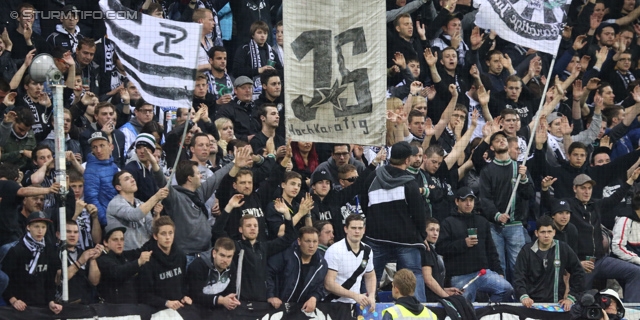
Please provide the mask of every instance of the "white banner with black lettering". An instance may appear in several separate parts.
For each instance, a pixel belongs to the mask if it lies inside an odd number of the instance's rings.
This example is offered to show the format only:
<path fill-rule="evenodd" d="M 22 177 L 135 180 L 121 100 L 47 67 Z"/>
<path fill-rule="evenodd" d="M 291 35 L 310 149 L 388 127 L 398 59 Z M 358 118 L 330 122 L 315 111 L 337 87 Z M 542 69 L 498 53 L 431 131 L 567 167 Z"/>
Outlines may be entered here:
<path fill-rule="evenodd" d="M 473 5 L 479 8 L 475 22 L 480 28 L 494 30 L 501 38 L 528 48 L 551 54 L 556 56 L 564 25 L 571 0 L 476 0 Z"/>
<path fill-rule="evenodd" d="M 385 145 L 386 107 L 385 101 L 386 83 L 386 29 L 384 0 L 365 1 L 284 1 L 284 49 L 286 120 L 287 136 L 296 141 L 329 142 L 345 142 L 366 145 Z"/>
<path fill-rule="evenodd" d="M 191 108 L 195 79 L 201 25 L 196 23 L 187 23 L 154 17 L 133 11 L 125 7 L 117 0 L 100 0 L 100 5 L 104 14 L 108 37 L 115 45 L 115 50 L 126 71 L 129 80 L 135 83 L 142 97 L 151 104 L 162 106 L 174 106 L 184 108 Z"/>

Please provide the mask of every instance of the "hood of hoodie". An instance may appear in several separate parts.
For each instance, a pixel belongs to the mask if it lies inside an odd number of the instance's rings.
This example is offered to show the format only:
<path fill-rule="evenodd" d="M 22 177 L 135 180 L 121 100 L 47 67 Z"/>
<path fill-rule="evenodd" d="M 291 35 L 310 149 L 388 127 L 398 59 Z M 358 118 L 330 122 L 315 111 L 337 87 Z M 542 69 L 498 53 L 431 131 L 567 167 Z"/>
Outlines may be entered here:
<path fill-rule="evenodd" d="M 202 252 L 199 254 L 200 260 L 201 258 L 209 269 L 213 270 L 215 269 L 212 257 L 212 249 L 209 249 L 209 250 Z"/>
<path fill-rule="evenodd" d="M 636 222 L 640 222 L 640 218 L 636 212 L 632 210 L 628 210 L 623 214 L 620 216 L 626 217 Z"/>
<path fill-rule="evenodd" d="M 415 180 L 413 176 L 405 170 L 403 170 L 390 166 L 387 166 L 375 171 L 377 180 L 380 185 L 383 189 L 392 189 L 403 185 L 408 182 Z"/>
<path fill-rule="evenodd" d="M 158 263 L 164 267 L 171 268 L 178 266 L 183 255 L 177 248 L 176 246 L 172 245 L 171 249 L 168 255 L 163 252 L 160 248 L 156 246 L 153 248 L 152 255 L 158 262 Z"/>
<path fill-rule="evenodd" d="M 419 315 L 424 309 L 425 307 L 413 296 L 409 296 L 407 297 L 402 297 L 398 299 L 397 298 L 396 304 L 401 305 L 415 315 Z"/>
<path fill-rule="evenodd" d="M 142 125 L 138 122 L 137 118 L 131 118 L 129 122 L 130 122 L 133 127 L 135 128 L 138 133 L 142 132 L 142 129 L 143 125 Z"/>

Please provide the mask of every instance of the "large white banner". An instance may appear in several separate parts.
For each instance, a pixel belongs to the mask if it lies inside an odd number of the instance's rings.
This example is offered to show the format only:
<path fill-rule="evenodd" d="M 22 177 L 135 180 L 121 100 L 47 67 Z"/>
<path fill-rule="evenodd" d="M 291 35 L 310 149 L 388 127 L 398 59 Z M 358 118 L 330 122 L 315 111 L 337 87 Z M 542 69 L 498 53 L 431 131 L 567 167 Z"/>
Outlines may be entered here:
<path fill-rule="evenodd" d="M 556 56 L 562 32 L 571 0 L 475 0 L 474 5 L 479 7 L 475 23 L 481 28 L 494 30 L 501 38 L 528 48 L 551 54 Z"/>
<path fill-rule="evenodd" d="M 129 80 L 135 83 L 142 97 L 151 104 L 162 106 L 174 106 L 184 108 L 191 108 L 195 79 L 201 25 L 196 23 L 187 23 L 153 17 L 139 12 L 135 12 L 125 7 L 117 0 L 100 0 L 100 5 L 104 14 L 108 37 L 115 45 L 115 51 L 125 68 Z"/>
<path fill-rule="evenodd" d="M 287 136 L 297 141 L 357 143 L 363 145 L 385 145 L 386 107 L 385 101 L 386 83 L 386 28 L 384 0 L 355 1 L 339 1 L 317 0 L 310 1 L 284 0 L 284 48 L 286 124 Z"/>

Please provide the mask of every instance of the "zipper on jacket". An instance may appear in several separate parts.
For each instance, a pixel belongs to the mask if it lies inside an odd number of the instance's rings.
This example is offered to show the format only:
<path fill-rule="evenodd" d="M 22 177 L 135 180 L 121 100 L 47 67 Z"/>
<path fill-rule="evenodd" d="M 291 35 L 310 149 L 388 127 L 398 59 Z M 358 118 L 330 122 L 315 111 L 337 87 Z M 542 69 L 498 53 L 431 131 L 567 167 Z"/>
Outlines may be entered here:
<path fill-rule="evenodd" d="M 300 278 L 301 266 L 301 261 L 297 254 L 298 253 L 294 251 L 294 255 L 297 259 L 299 268 L 298 269 L 298 273 L 295 286 L 294 285 L 294 289 L 292 292 L 290 296 L 287 300 L 287 302 L 290 302 L 291 299 L 296 290 Z"/>
<path fill-rule="evenodd" d="M 302 295 L 307 288 L 308 288 L 311 283 L 313 279 L 316 275 L 322 268 L 322 265 L 320 265 L 320 267 L 315 271 L 310 280 L 307 284 L 303 289 L 301 292 L 300 296 L 302 296 Z M 300 302 L 300 297 L 297 302 Z"/>

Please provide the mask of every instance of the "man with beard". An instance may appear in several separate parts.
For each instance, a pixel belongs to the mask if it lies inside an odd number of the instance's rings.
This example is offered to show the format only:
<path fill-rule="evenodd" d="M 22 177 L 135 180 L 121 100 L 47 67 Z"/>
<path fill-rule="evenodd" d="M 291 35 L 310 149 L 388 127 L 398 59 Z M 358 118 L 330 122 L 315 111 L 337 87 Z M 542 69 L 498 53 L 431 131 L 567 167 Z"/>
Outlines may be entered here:
<path fill-rule="evenodd" d="M 282 94 L 282 83 L 280 74 L 275 70 L 267 70 L 260 75 L 263 90 L 259 97 L 254 101 L 256 109 L 265 104 L 272 104 L 276 106 L 280 119 L 275 133 L 283 137 L 284 137 L 286 128 L 285 129 L 284 116 L 285 109 L 284 106 L 284 97 Z"/>
<path fill-rule="evenodd" d="M 284 136 L 278 135 L 277 131 L 280 124 L 280 115 L 276 105 L 272 103 L 266 103 L 257 108 L 257 115 L 262 125 L 261 131 L 257 133 L 251 141 L 250 141 L 254 154 L 263 154 L 264 148 L 266 146 L 267 140 L 272 139 L 278 152 L 277 152 L 276 157 L 282 157 L 286 151 L 285 143 L 286 144 Z"/>
<path fill-rule="evenodd" d="M 242 303 L 236 298 L 236 267 L 233 261 L 234 254 L 236 249 L 233 240 L 227 237 L 217 239 L 212 250 L 201 253 L 198 259 L 196 259 L 189 265 L 187 274 L 189 287 L 189 294 L 195 304 L 211 309 L 222 306 L 230 310 L 234 309 Z"/>
<path fill-rule="evenodd" d="M 314 222 L 313 226 L 319 231 L 319 245 L 318 249 L 323 255 L 326 251 L 334 242 L 334 232 L 333 225 L 328 221 L 319 220 Z"/>
<path fill-rule="evenodd" d="M 493 134 L 490 139 L 491 150 L 495 153 L 495 158 L 480 171 L 480 201 L 484 214 L 488 221 L 492 222 L 491 227 L 492 238 L 500 258 L 501 268 L 509 275 L 507 270 L 514 271 L 517 255 L 526 242 L 525 230 L 522 223 L 526 218 L 528 204 L 527 200 L 533 199 L 535 195 L 532 179 L 529 179 L 526 167 L 512 160 L 508 153 L 509 149 L 506 133 L 500 131 Z M 516 194 L 515 201 L 509 204 L 510 199 L 515 183 L 519 183 Z M 505 211 L 508 206 L 510 211 Z"/>
<path fill-rule="evenodd" d="M 209 84 L 208 92 L 214 95 L 217 105 L 223 105 L 228 103 L 235 97 L 233 83 L 235 78 L 227 73 L 227 52 L 225 48 L 221 46 L 215 46 L 210 50 L 208 51 L 209 61 L 211 68 L 210 72 L 206 73 L 209 78 L 208 84 Z"/>

